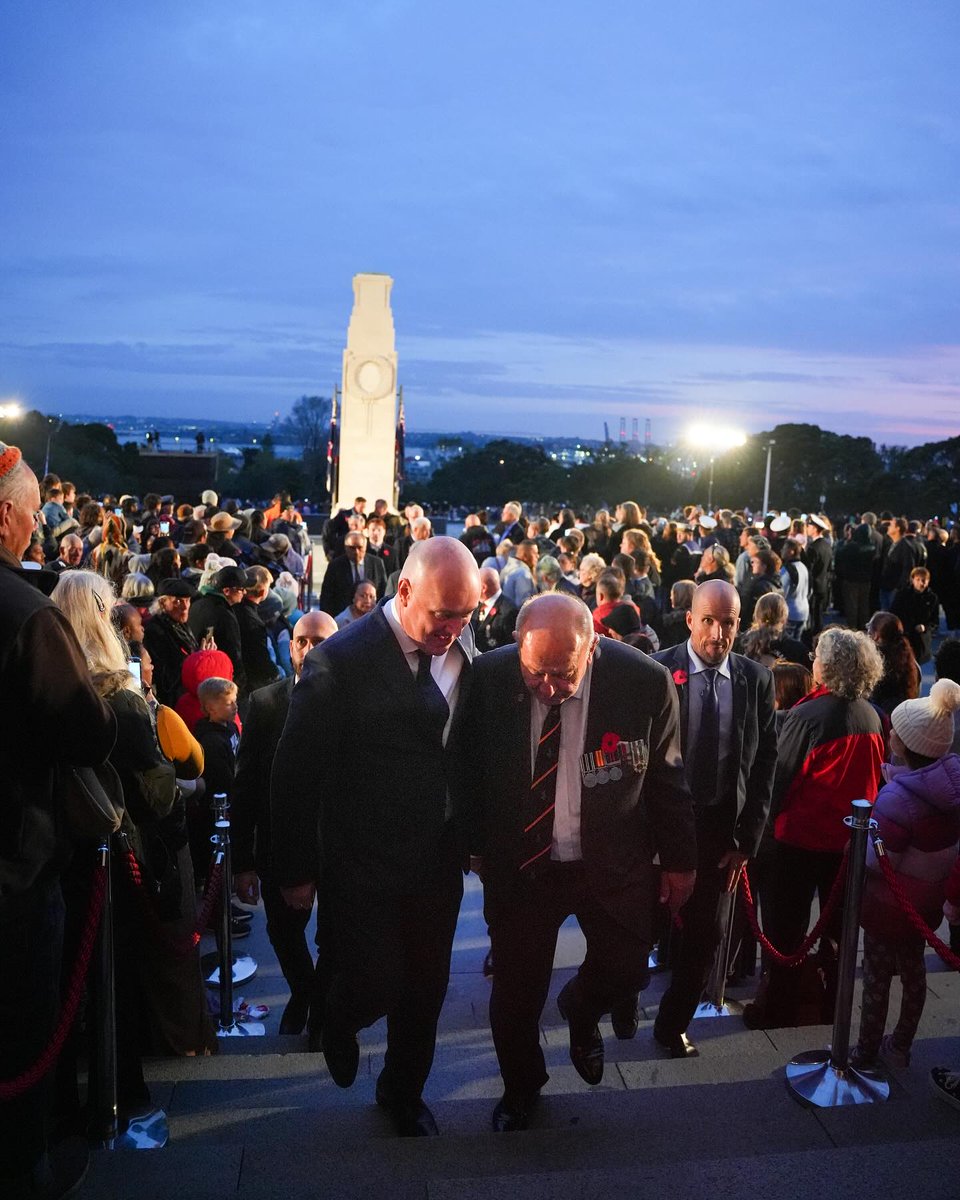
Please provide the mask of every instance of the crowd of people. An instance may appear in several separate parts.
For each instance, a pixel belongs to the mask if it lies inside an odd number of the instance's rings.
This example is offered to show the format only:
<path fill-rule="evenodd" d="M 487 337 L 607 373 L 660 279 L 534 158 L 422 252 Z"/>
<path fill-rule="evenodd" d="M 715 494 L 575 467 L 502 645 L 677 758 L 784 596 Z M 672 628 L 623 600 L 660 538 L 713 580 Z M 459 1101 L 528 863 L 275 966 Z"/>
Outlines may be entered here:
<path fill-rule="evenodd" d="M 57 1022 L 62 972 L 74 959 L 94 865 L 67 827 L 61 799 L 75 772 L 109 765 L 123 794 L 122 846 L 140 883 L 121 872 L 113 915 L 118 999 L 117 1057 L 121 1115 L 126 1121 L 150 1108 L 143 1056 L 212 1054 L 217 1047 L 193 935 L 209 867 L 214 795 L 230 799 L 236 873 L 226 889 L 235 938 L 249 932 L 250 906 L 263 902 L 270 941 L 290 990 L 279 1032 L 306 1037 L 340 1087 L 357 1075 L 358 1031 L 387 1016 L 387 1053 L 376 1096 L 403 1137 L 438 1132 L 422 1095 L 431 1067 L 466 868 L 481 875 L 490 940 L 491 1030 L 505 1089 L 491 1119 L 497 1132 L 526 1129 L 547 1078 L 539 1034 L 560 924 L 574 913 L 587 940 L 587 958 L 557 998 L 577 1072 L 592 1085 L 604 1076 L 603 1015 L 622 1039 L 636 1037 L 651 948 L 658 943 L 672 974 L 651 1033 L 666 1055 L 696 1057 L 689 1029 L 721 939 L 719 913 L 747 871 L 768 937 L 786 954 L 805 939 L 815 895 L 824 905 L 842 869 L 850 800 L 871 799 L 892 863 L 925 920 L 960 937 L 960 529 L 865 512 L 835 528 L 826 515 L 698 509 L 655 517 L 631 500 L 610 511 L 526 515 L 519 501 L 467 515 L 460 538 L 437 536 L 422 506 L 358 500 L 326 521 L 319 607 L 311 611 L 311 538 L 288 496 L 254 509 L 205 490 L 196 505 L 158 494 L 94 498 L 52 475 L 38 481 L 15 447 L 0 445 L 0 696 L 5 803 L 0 814 L 0 953 L 12 985 L 0 997 L 0 1083 L 14 1079 L 41 1055 Z M 925 996 L 922 937 L 906 924 L 872 858 L 864 914 L 864 1005 L 854 1065 L 907 1067 Z M 84 1115 L 76 1079 L 83 1038 L 74 1033 L 54 1075 L 0 1103 L 0 1175 L 5 1195 L 59 1195 L 79 1176 Z M 811 1000 L 797 974 L 763 957 L 757 995 L 743 1015 L 751 1029 L 821 1021 L 833 1006 L 838 925 L 825 927 L 818 952 L 820 990 Z M 358 736 L 373 728 L 390 781 L 356 761 Z M 885 1034 L 890 978 L 899 972 L 905 988 L 898 1022 Z M 933 1082 L 941 1097 L 960 1107 L 960 1077 L 940 1070 Z M 921 666 L 934 656 L 938 683 L 921 699 Z M 755 950 L 743 936 L 740 967 Z"/>

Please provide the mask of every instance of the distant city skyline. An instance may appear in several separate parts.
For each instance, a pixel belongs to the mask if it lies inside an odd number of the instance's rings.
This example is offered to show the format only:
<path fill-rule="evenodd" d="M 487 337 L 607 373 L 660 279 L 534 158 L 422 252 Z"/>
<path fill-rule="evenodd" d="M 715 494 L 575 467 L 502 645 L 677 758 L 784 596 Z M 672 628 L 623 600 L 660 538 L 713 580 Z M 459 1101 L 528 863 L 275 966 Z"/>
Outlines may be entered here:
<path fill-rule="evenodd" d="M 355 272 L 379 270 L 394 276 L 393 311 L 410 428 L 602 438 L 605 419 L 617 441 L 620 418 L 652 422 L 655 442 L 672 442 L 694 421 L 754 432 L 795 420 L 889 444 L 915 444 L 960 435 L 960 86 L 960 6 L 922 0 L 908 6 L 827 0 L 791 7 L 736 0 L 716 9 L 688 0 L 661 7 L 611 0 L 595 11 L 569 0 L 544 7 L 525 0 L 466 9 L 432 0 L 374 0 L 359 9 L 343 0 L 202 0 L 157 6 L 49 3 L 0 9 L 0 93 L 6 184 L 0 193 L 0 396 L 40 410 L 271 419 L 303 394 L 329 394 L 338 380 Z"/>

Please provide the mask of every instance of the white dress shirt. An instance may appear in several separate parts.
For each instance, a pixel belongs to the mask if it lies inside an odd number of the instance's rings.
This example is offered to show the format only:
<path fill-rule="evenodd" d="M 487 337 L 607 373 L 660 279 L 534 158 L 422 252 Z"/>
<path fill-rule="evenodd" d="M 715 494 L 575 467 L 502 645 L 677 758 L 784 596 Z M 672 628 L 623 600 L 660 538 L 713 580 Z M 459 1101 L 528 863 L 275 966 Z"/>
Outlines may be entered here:
<path fill-rule="evenodd" d="M 562 704 L 562 724 L 556 788 L 551 860 L 564 862 L 582 859 L 580 831 L 581 821 L 581 757 L 586 752 L 584 746 L 593 664 L 592 657 L 577 691 Z M 538 745 L 544 720 L 550 706 L 543 704 L 531 693 L 531 720 L 530 727 L 531 777 L 536 761 Z"/>

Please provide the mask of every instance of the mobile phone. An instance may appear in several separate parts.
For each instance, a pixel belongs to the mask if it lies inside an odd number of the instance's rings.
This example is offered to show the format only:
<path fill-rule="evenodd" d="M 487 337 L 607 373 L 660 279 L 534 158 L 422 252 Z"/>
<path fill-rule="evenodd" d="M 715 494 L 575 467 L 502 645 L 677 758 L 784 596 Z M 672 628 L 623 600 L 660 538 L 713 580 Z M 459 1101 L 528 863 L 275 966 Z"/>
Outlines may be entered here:
<path fill-rule="evenodd" d="M 170 532 L 170 522 L 165 520 L 159 522 L 159 528 L 161 535 L 168 535 Z"/>
<path fill-rule="evenodd" d="M 128 672 L 132 675 L 138 686 L 142 686 L 141 658 L 137 657 L 132 657 L 128 662 Z"/>

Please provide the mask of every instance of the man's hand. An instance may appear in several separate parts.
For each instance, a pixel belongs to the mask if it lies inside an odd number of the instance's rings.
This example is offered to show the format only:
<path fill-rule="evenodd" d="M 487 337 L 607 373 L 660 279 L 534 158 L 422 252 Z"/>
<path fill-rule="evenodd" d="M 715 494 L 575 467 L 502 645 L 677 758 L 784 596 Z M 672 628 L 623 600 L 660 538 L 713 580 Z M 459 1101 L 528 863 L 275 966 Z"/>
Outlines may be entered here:
<path fill-rule="evenodd" d="M 234 890 L 239 900 L 243 903 L 256 906 L 260 898 L 259 880 L 255 871 L 247 871 L 234 874 Z"/>
<path fill-rule="evenodd" d="M 750 857 L 736 850 L 729 850 L 722 857 L 718 864 L 720 871 L 726 870 L 725 891 L 729 893 L 734 891 L 738 883 L 740 875 Z"/>
<path fill-rule="evenodd" d="M 293 909 L 309 911 L 313 906 L 316 895 L 316 886 L 312 883 L 306 883 L 293 887 L 280 889 L 282 897 L 287 905 Z"/>
<path fill-rule="evenodd" d="M 680 872 L 661 871 L 660 893 L 659 898 L 660 902 L 668 905 L 671 917 L 676 917 L 682 908 L 689 899 L 693 891 L 696 878 L 696 870 Z"/>

